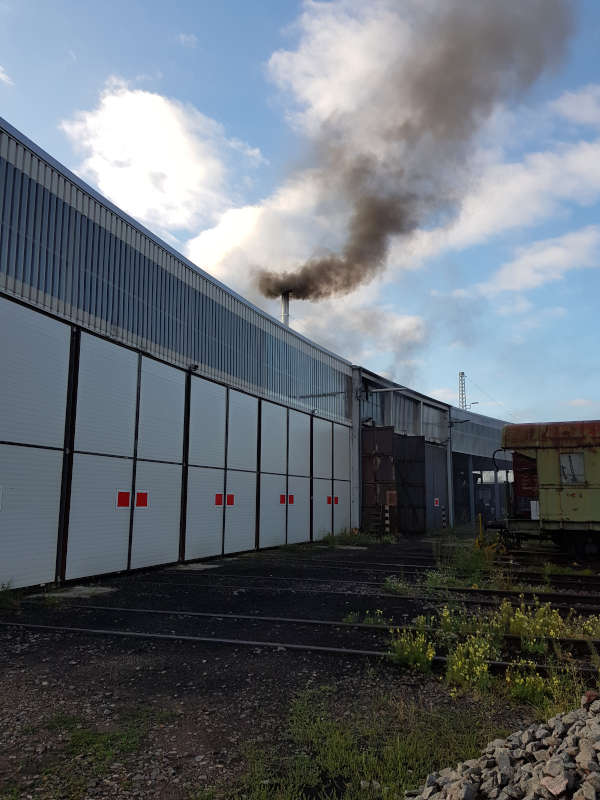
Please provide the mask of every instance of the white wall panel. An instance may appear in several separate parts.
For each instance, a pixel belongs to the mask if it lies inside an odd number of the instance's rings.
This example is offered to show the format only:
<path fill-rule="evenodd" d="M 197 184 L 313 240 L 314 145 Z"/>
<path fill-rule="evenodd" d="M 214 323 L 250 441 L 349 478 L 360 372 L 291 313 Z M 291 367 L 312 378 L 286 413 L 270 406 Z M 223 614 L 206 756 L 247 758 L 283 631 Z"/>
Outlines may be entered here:
<path fill-rule="evenodd" d="M 177 465 L 146 462 L 138 462 L 136 474 L 136 492 L 140 490 L 148 491 L 149 499 L 149 507 L 135 510 L 134 519 L 131 560 L 131 567 L 136 568 L 178 561 L 180 525 L 181 466 Z"/>
<path fill-rule="evenodd" d="M 318 418 L 314 418 L 313 423 L 313 476 L 323 478 L 332 478 L 332 423 Z"/>
<path fill-rule="evenodd" d="M 190 411 L 189 448 L 189 463 L 203 466 L 224 467 L 225 461 L 226 387 L 192 376 L 191 385 Z"/>
<path fill-rule="evenodd" d="M 263 401 L 262 406 L 261 435 L 261 471 L 282 474 L 286 474 L 287 456 L 287 413 L 286 408 Z"/>
<path fill-rule="evenodd" d="M 261 474 L 260 497 L 259 547 L 263 548 L 286 544 L 286 476 Z M 283 503 L 280 502 L 283 497 Z"/>
<path fill-rule="evenodd" d="M 332 505 L 333 501 L 332 486 L 331 480 L 313 479 L 313 538 L 315 541 L 323 538 L 332 532 Z"/>
<path fill-rule="evenodd" d="M 287 544 L 295 543 L 310 541 L 310 479 L 302 477 L 290 477 L 288 479 L 288 498 L 293 495 L 293 503 L 288 503 Z"/>
<path fill-rule="evenodd" d="M 187 518 L 185 559 L 192 559 L 220 555 L 222 551 L 223 535 L 224 492 L 225 470 L 189 466 L 188 474 Z M 216 495 L 221 495 L 221 505 L 216 505 Z"/>
<path fill-rule="evenodd" d="M 137 388 L 137 373 L 138 357 L 136 353 L 89 334 L 82 334 L 81 339 L 75 444 L 75 449 L 101 453 L 129 456 L 133 455 Z"/>
<path fill-rule="evenodd" d="M 350 483 L 345 481 L 334 481 L 334 534 L 337 534 L 350 529 Z M 335 501 L 337 497 L 337 504 Z"/>
<path fill-rule="evenodd" d="M 62 463 L 62 452 L 34 448 L 0 445 L 0 583 L 8 583 L 12 588 L 54 581 L 55 576 L 58 520 L 59 513 Z"/>
<path fill-rule="evenodd" d="M 8 300 L 0 298 L 0 440 L 57 447 L 63 447 L 70 339 L 70 327 Z"/>
<path fill-rule="evenodd" d="M 350 428 L 333 423 L 333 449 L 334 459 L 333 463 L 334 473 L 332 477 L 343 480 L 350 480 Z"/>
<path fill-rule="evenodd" d="M 289 442 L 288 471 L 290 475 L 310 476 L 310 417 L 306 414 L 289 409 Z"/>
<path fill-rule="evenodd" d="M 231 469 L 237 469 L 256 470 L 257 452 L 257 426 L 258 400 L 253 397 L 231 390 L 229 394 L 229 412 L 228 435 L 227 467 Z"/>
<path fill-rule="evenodd" d="M 129 508 L 117 508 L 116 497 L 118 490 L 131 490 L 133 461 L 129 460 L 92 455 L 74 454 L 66 570 L 66 578 L 70 579 L 127 569 L 130 513 Z"/>
<path fill-rule="evenodd" d="M 225 514 L 225 533 L 224 552 L 226 553 L 251 550 L 255 548 L 256 508 L 256 474 L 227 470 L 226 495 L 234 495 L 234 505 L 226 505 Z"/>
<path fill-rule="evenodd" d="M 147 358 L 143 358 L 142 363 L 138 449 L 138 458 L 144 458 L 180 462 L 182 458 L 183 423 L 185 396 L 185 376 L 183 372 Z"/>

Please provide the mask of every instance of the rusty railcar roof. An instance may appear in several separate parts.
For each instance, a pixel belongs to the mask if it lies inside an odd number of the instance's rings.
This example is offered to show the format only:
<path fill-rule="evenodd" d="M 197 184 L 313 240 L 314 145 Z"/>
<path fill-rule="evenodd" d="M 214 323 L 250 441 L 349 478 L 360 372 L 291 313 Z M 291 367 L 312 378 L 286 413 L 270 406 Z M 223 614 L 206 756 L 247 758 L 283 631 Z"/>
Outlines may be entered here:
<path fill-rule="evenodd" d="M 576 421 L 541 423 L 512 424 L 504 427 L 502 433 L 502 446 L 507 449 L 540 448 L 563 448 L 600 446 L 600 419 L 590 421 Z"/>

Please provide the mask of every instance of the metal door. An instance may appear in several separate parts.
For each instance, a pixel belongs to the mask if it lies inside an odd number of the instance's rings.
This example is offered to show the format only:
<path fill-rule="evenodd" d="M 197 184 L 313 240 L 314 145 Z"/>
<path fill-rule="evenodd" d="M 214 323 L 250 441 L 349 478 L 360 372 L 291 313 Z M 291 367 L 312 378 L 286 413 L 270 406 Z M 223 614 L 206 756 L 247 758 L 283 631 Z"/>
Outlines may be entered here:
<path fill-rule="evenodd" d="M 262 472 L 285 474 L 287 461 L 287 413 L 285 408 L 263 401 L 261 405 L 262 411 L 261 418 L 261 461 L 260 468 Z"/>
<path fill-rule="evenodd" d="M 257 426 L 258 402 L 256 398 L 230 389 L 229 396 L 229 411 L 227 457 L 227 465 L 229 469 L 256 470 L 257 454 Z"/>
<path fill-rule="evenodd" d="M 225 532 L 224 553 L 248 551 L 255 548 L 256 524 L 256 473 L 228 470 L 226 478 Z"/>
<path fill-rule="evenodd" d="M 35 448 L 0 445 L 0 583 L 8 584 L 13 588 L 51 582 L 55 579 L 57 535 L 61 485 L 62 452 Z"/>
<path fill-rule="evenodd" d="M 226 392 L 225 387 L 200 378 L 193 376 L 191 380 L 189 446 L 189 463 L 199 466 L 216 467 L 224 467 L 225 463 Z"/>
<path fill-rule="evenodd" d="M 333 511 L 334 517 L 334 533 L 338 534 L 350 529 L 350 483 L 346 481 L 334 481 Z"/>
<path fill-rule="evenodd" d="M 285 476 L 266 474 L 261 474 L 260 494 L 259 547 L 263 548 L 286 544 L 286 512 L 287 500 Z"/>
<path fill-rule="evenodd" d="M 288 473 L 291 475 L 306 476 L 310 476 L 310 417 L 306 414 L 289 409 L 289 433 L 288 456 Z"/>
<path fill-rule="evenodd" d="M 127 569 L 130 517 L 132 473 L 133 460 L 81 454 L 74 454 L 66 570 L 66 578 L 71 579 Z"/>
<path fill-rule="evenodd" d="M 310 478 L 288 476 L 288 485 L 287 534 L 287 544 L 305 542 L 310 541 Z"/>
<path fill-rule="evenodd" d="M 182 455 L 185 375 L 182 371 L 143 357 L 141 378 L 139 419 L 138 458 L 162 461 L 181 462 Z"/>
<path fill-rule="evenodd" d="M 313 418 L 313 476 L 319 478 L 332 478 L 332 423 L 318 418 Z"/>
<path fill-rule="evenodd" d="M 332 480 L 313 479 L 313 539 L 318 540 L 323 538 L 332 532 L 332 513 L 333 503 Z"/>
<path fill-rule="evenodd" d="M 340 480 L 350 480 L 350 428 L 337 424 L 333 424 L 333 454 L 334 458 L 333 463 L 334 472 L 333 477 Z"/>
<path fill-rule="evenodd" d="M 136 476 L 135 506 L 131 558 L 131 567 L 135 568 L 177 562 L 179 554 L 181 475 L 181 466 L 177 465 L 151 462 L 138 462 Z"/>
<path fill-rule="evenodd" d="M 187 515 L 185 559 L 192 559 L 220 555 L 223 547 L 223 518 L 225 503 L 224 487 L 225 479 L 225 470 L 204 468 L 189 466 L 188 477 Z"/>

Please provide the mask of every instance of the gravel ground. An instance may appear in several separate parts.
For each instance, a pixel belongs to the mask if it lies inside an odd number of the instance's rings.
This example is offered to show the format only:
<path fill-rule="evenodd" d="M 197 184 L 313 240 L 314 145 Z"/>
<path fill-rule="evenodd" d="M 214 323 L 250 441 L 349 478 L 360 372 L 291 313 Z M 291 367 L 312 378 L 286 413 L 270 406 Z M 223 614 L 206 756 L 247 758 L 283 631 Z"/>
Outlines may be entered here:
<path fill-rule="evenodd" d="M 0 627 L 0 800 L 22 798 L 49 800 L 84 798 L 194 798 L 206 786 L 226 794 L 246 768 L 249 745 L 267 749 L 281 745 L 292 700 L 305 688 L 330 685 L 336 693 L 336 706 L 341 716 L 372 707 L 375 698 L 385 693 L 437 709 L 445 704 L 474 703 L 469 698 L 453 699 L 440 679 L 400 673 L 393 665 L 378 660 L 258 647 L 225 646 L 178 641 L 136 640 Z M 222 571 L 243 573 L 251 560 L 255 571 L 257 559 L 238 559 L 209 570 L 163 570 L 94 582 L 95 593 L 87 599 L 85 588 L 75 599 L 77 603 L 186 610 L 211 610 L 339 620 L 351 610 L 375 611 L 371 597 L 353 594 L 351 583 L 340 596 L 303 591 L 309 585 L 300 583 L 294 592 L 220 590 L 212 592 L 199 586 Z M 85 627 L 106 621 L 106 613 L 70 607 L 61 601 L 27 600 L 16 613 L 4 612 L 1 618 Z M 177 617 L 177 632 L 198 632 L 232 630 L 233 623 L 208 623 Z M 532 716 L 506 707 L 494 710 L 498 723 L 510 730 L 529 723 Z M 145 629 L 167 632 L 176 625 L 170 617 L 143 615 Z M 390 600 L 398 620 L 419 610 L 412 601 L 401 598 Z M 364 554 L 359 551 L 336 551 L 335 557 L 357 562 Z M 282 626 L 276 633 L 290 642 L 298 632 Z M 250 621 L 245 629 L 246 638 L 258 637 L 260 631 Z M 369 550 L 385 561 L 400 552 Z M 127 616 L 120 615 L 119 624 L 138 628 Z M 349 578 L 332 567 L 329 579 Z"/>

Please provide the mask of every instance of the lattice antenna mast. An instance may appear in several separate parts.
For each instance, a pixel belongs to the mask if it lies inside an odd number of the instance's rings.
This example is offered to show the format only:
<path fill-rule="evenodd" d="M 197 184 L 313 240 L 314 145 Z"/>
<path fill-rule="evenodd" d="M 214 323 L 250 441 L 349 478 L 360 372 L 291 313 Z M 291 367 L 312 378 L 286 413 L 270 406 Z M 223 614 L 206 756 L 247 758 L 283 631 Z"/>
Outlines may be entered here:
<path fill-rule="evenodd" d="M 459 371 L 459 408 L 463 410 L 467 410 L 466 389 L 465 378 L 465 374 L 463 371 Z"/>

